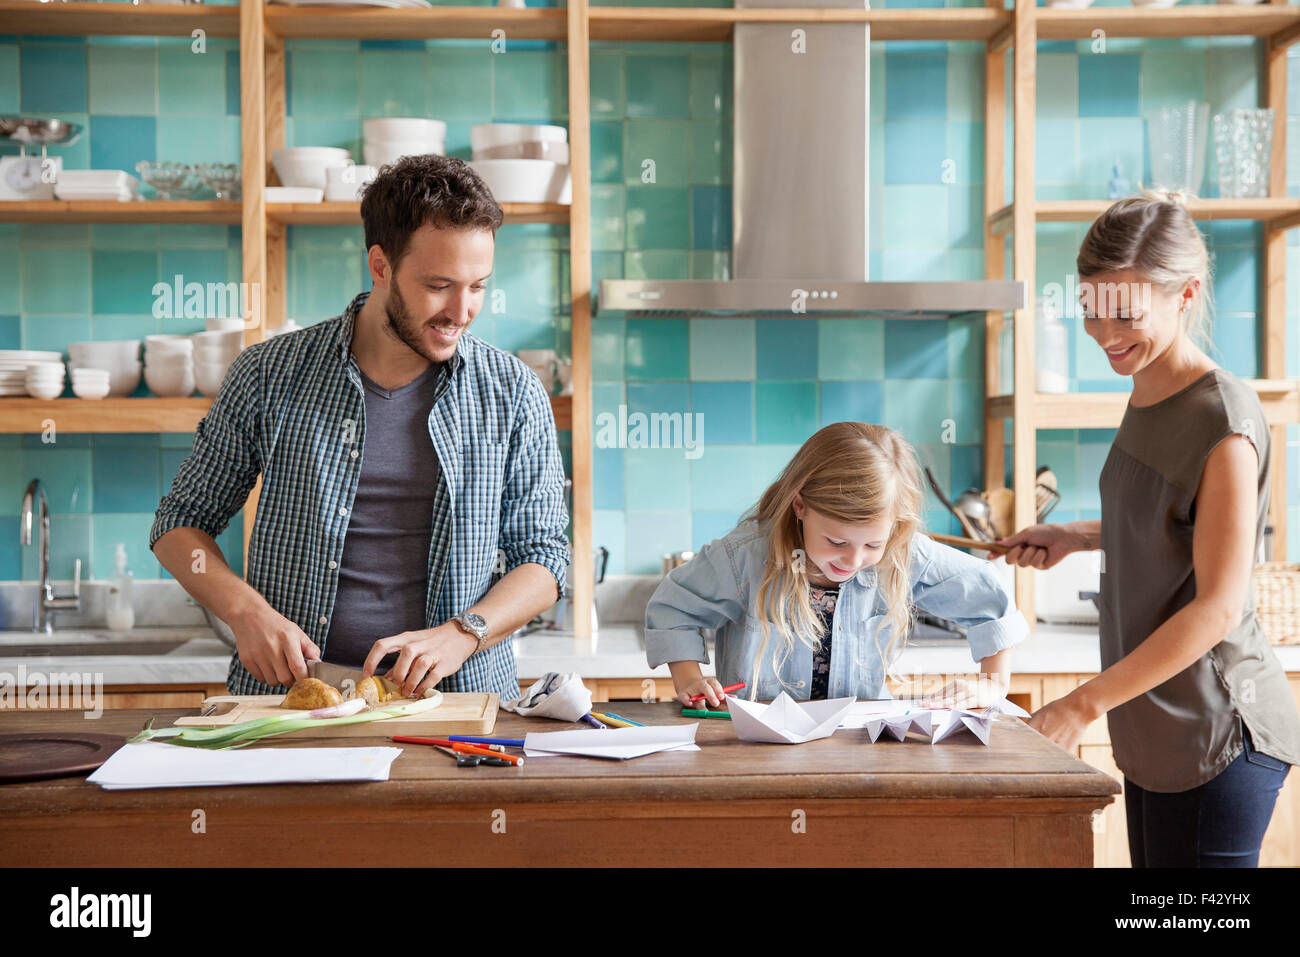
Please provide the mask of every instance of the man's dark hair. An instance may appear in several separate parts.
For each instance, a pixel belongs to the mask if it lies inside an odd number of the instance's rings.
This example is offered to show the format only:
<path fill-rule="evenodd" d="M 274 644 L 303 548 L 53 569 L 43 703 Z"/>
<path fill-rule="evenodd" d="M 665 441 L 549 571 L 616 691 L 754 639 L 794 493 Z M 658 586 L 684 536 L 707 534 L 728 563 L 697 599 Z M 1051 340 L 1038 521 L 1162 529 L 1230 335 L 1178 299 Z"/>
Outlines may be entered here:
<path fill-rule="evenodd" d="M 393 164 L 382 167 L 377 178 L 365 187 L 360 204 L 366 250 L 378 244 L 394 269 L 407 250 L 413 233 L 427 223 L 439 228 L 463 228 L 496 230 L 502 225 L 504 214 L 480 176 L 464 160 L 436 155 L 405 156 Z"/>

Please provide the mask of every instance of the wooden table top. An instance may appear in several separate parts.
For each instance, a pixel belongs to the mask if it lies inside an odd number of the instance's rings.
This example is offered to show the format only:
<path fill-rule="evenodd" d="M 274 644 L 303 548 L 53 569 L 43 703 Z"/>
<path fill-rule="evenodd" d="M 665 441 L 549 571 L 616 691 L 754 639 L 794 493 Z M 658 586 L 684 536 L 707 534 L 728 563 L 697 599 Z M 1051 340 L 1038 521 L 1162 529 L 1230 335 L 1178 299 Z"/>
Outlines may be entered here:
<path fill-rule="evenodd" d="M 0 785 L 0 815 L 191 807 L 199 790 L 208 809 L 227 804 L 306 808 L 379 803 L 386 807 L 500 803 L 620 801 L 716 801 L 802 799 L 951 800 L 1089 798 L 1104 806 L 1121 790 L 1117 781 L 1060 749 L 1021 721 L 1004 715 L 997 717 L 987 748 L 965 733 L 935 746 L 921 740 L 870 742 L 864 730 L 840 729 L 832 737 L 799 745 L 739 742 L 728 720 L 699 720 L 696 752 L 662 752 L 625 761 L 580 757 L 527 758 L 523 767 L 458 768 L 452 758 L 428 746 L 404 745 L 387 782 L 320 785 L 305 784 L 108 791 L 75 777 Z M 88 722 L 79 711 L 0 711 L 0 734 L 71 729 L 133 736 L 152 715 L 155 727 L 167 726 L 195 709 L 105 711 L 100 719 Z M 616 703 L 618 713 L 647 724 L 688 724 L 677 703 Z M 493 736 L 521 738 L 529 731 L 558 731 L 587 726 L 521 717 L 501 711 Z M 394 746 L 387 736 L 301 741 L 289 735 L 258 746 L 273 747 L 376 746 Z"/>

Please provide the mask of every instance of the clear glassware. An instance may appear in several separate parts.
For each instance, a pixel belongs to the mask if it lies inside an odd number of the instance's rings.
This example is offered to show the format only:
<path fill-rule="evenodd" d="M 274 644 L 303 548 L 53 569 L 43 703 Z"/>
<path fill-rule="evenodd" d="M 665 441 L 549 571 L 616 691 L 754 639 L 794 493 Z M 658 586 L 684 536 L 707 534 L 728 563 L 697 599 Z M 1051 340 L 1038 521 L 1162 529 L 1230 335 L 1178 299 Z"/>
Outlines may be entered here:
<path fill-rule="evenodd" d="M 1150 150 L 1153 185 L 1170 190 L 1181 190 L 1192 195 L 1199 195 L 1204 175 L 1208 126 L 1208 103 L 1197 101 L 1185 102 L 1160 108 L 1146 117 Z"/>
<path fill-rule="evenodd" d="M 188 164 L 163 161 L 141 161 L 136 164 L 136 169 L 143 181 L 157 191 L 157 199 L 164 201 L 189 199 L 201 185 L 193 167 Z"/>
<path fill-rule="evenodd" d="M 241 196 L 241 170 L 239 164 L 229 163 L 207 163 L 198 165 L 198 173 L 204 184 L 214 191 L 218 200 L 239 200 Z"/>
<path fill-rule="evenodd" d="M 1216 115 L 1213 122 L 1218 180 L 1220 196 L 1226 198 L 1258 198 L 1268 196 L 1274 123 L 1274 112 L 1271 108 L 1261 109 L 1246 109 L 1238 108 Z"/>

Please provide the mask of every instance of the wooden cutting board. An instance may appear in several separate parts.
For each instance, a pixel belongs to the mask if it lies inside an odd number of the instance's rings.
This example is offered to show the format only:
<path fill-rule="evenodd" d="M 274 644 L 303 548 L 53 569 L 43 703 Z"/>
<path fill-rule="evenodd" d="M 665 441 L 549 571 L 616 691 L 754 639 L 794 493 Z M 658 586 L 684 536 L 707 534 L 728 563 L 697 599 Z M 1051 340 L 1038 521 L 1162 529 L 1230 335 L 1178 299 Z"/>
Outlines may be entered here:
<path fill-rule="evenodd" d="M 499 706 L 497 693 L 444 693 L 441 705 L 425 713 L 350 724 L 306 729 L 290 733 L 294 739 L 367 737 L 397 735 L 444 737 L 449 734 L 487 735 L 493 730 Z M 217 696 L 205 698 L 199 712 L 214 708 L 211 714 L 180 717 L 175 722 L 176 726 L 203 727 L 223 727 L 243 721 L 254 720 L 284 713 L 280 705 L 284 695 L 254 695 L 250 696 Z M 383 703 L 387 706 L 409 703 L 411 699 L 396 699 Z"/>

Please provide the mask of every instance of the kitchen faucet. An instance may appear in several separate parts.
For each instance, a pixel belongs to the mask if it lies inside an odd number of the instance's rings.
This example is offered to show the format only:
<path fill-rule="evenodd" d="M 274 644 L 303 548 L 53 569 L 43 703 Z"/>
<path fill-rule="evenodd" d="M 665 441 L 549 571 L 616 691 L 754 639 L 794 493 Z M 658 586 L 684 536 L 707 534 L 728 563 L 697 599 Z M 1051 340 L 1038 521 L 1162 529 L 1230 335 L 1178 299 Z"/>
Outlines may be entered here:
<path fill-rule="evenodd" d="M 33 631 L 53 635 L 52 612 L 59 610 L 80 610 L 80 587 L 81 559 L 77 558 L 75 564 L 74 587 L 72 596 L 56 596 L 49 575 L 50 539 L 50 522 L 47 498 L 38 480 L 34 478 L 28 486 L 24 495 L 20 515 L 20 545 L 30 545 L 32 541 L 32 527 L 35 502 L 39 497 L 40 535 L 40 582 L 33 609 Z"/>

